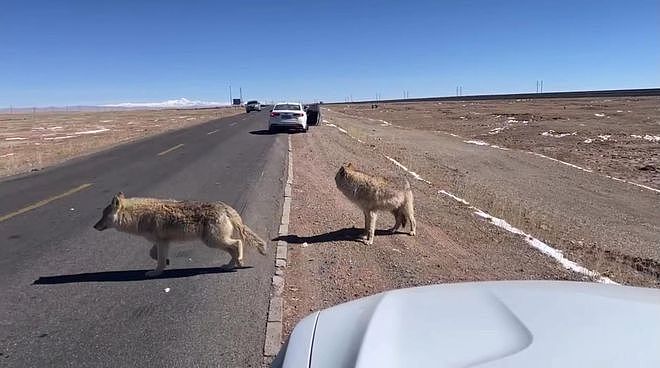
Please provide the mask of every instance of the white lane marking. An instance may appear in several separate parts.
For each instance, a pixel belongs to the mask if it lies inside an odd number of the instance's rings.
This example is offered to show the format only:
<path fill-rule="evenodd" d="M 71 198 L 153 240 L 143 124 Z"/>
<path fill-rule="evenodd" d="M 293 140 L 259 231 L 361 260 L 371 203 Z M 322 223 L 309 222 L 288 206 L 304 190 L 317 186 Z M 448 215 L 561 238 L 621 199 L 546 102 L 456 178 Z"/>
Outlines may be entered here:
<path fill-rule="evenodd" d="M 205 134 L 210 135 L 211 135 L 219 131 L 219 129 L 217 129 L 215 130 L 209 132 Z"/>
<path fill-rule="evenodd" d="M 610 278 L 600 275 L 600 273 L 588 269 L 566 258 L 561 251 L 509 224 L 506 220 L 495 217 L 476 207 L 469 205 L 469 202 L 444 190 L 441 190 L 437 193 L 443 194 L 461 203 L 468 205 L 473 210 L 475 215 L 488 220 L 492 224 L 501 228 L 511 233 L 522 236 L 526 242 L 528 244 L 542 253 L 550 257 L 567 269 L 580 274 L 593 278 L 596 282 L 608 284 L 618 284 Z M 426 180 L 413 171 L 409 170 L 406 166 L 393 159 L 388 156 L 383 155 L 397 166 L 419 180 L 431 185 L 433 184 Z M 342 128 L 334 124 L 328 123 L 327 126 L 332 126 L 356 140 Z"/>
<path fill-rule="evenodd" d="M 232 127 L 236 125 L 238 123 L 236 122 L 232 122 L 234 123 L 230 123 L 229 126 Z M 244 118 L 243 120 L 245 120 Z"/>
<path fill-rule="evenodd" d="M 184 146 L 184 144 L 179 144 L 177 145 L 172 147 L 168 149 L 157 154 L 157 156 L 161 156 L 178 149 Z"/>

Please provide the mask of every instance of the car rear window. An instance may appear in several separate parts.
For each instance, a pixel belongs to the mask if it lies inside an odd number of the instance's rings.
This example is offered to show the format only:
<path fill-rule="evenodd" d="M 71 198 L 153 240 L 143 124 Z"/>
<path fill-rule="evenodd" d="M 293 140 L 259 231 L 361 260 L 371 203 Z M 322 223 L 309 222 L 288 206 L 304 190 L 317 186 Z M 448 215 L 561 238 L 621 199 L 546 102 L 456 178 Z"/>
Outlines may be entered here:
<path fill-rule="evenodd" d="M 256 101 L 248 101 L 248 104 L 257 104 L 260 102 Z"/>
<path fill-rule="evenodd" d="M 279 104 L 274 107 L 274 110 L 301 110 L 301 109 L 300 105 L 294 104 Z"/>

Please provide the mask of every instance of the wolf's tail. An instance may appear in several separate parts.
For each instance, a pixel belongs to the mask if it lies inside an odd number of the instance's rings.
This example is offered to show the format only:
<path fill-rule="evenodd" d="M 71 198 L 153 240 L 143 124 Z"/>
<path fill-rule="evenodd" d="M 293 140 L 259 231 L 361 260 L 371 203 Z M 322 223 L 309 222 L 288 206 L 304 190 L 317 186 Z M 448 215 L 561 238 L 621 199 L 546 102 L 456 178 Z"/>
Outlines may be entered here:
<path fill-rule="evenodd" d="M 256 247 L 259 252 L 263 255 L 267 255 L 267 243 L 262 239 L 252 230 L 248 226 L 243 223 L 241 218 L 239 214 L 235 211 L 229 211 L 229 219 L 233 226 L 238 232 L 240 236 L 243 241 Z"/>

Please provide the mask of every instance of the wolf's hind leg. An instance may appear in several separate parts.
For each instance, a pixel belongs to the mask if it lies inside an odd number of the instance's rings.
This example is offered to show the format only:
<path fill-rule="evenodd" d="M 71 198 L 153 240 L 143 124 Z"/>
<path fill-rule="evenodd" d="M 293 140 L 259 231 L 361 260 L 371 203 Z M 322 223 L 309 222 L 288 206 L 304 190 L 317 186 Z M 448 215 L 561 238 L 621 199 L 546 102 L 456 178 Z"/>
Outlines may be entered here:
<path fill-rule="evenodd" d="M 150 257 L 155 260 L 157 260 L 158 251 L 157 244 L 154 244 L 151 248 L 149 252 Z M 170 262 L 169 258 L 167 259 L 166 260 L 166 265 L 170 266 Z"/>
<path fill-rule="evenodd" d="M 403 226 L 405 226 L 405 218 L 399 209 L 397 209 L 392 211 L 392 213 L 395 219 L 395 224 L 389 229 L 387 230 L 391 233 L 395 233 L 398 230 Z"/>

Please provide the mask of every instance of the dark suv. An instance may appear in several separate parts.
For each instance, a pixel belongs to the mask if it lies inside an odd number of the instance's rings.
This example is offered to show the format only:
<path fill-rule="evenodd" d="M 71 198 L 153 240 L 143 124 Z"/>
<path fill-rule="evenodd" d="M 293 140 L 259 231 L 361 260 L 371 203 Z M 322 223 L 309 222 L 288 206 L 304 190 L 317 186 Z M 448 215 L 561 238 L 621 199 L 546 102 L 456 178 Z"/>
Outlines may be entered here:
<path fill-rule="evenodd" d="M 246 110 L 246 113 L 248 113 L 252 111 L 261 111 L 261 104 L 257 101 L 248 101 L 245 106 Z"/>

